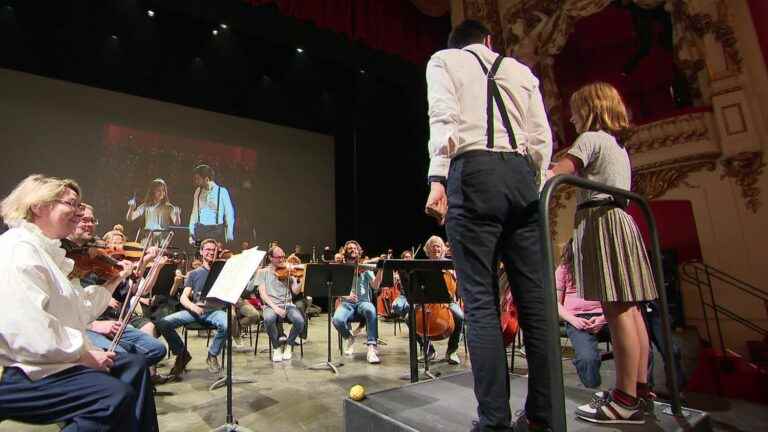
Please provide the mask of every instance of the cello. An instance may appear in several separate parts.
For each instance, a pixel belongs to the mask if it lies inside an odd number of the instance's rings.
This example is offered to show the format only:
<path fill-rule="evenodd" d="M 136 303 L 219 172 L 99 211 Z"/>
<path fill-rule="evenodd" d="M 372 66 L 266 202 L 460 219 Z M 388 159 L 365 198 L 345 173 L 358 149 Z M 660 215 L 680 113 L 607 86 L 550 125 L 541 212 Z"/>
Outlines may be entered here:
<path fill-rule="evenodd" d="M 449 304 L 441 303 L 439 304 L 424 304 L 422 312 L 422 305 L 414 305 L 413 310 L 415 315 L 416 327 L 416 334 L 422 338 L 427 337 L 433 341 L 449 338 L 455 328 L 455 324 Z M 456 279 L 452 271 L 443 271 L 443 277 L 451 297 L 455 298 L 457 286 Z"/>
<path fill-rule="evenodd" d="M 502 333 L 505 348 L 512 344 L 519 330 L 518 313 L 512 294 L 512 290 L 502 263 L 500 264 L 498 271 L 500 299 L 500 305 L 501 315 L 500 317 Z"/>

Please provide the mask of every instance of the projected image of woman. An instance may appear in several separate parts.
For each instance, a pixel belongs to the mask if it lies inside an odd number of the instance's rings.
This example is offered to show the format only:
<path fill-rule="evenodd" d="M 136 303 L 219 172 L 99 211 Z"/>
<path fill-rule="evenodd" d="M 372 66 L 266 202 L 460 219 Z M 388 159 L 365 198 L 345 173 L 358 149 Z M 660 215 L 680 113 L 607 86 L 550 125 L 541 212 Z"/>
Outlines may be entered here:
<path fill-rule="evenodd" d="M 126 216 L 127 221 L 132 222 L 144 215 L 144 229 L 149 230 L 165 229 L 170 225 L 179 225 L 181 220 L 180 215 L 180 208 L 172 204 L 170 201 L 166 182 L 160 178 L 155 178 L 150 184 L 145 195 L 143 202 L 136 208 L 135 198 L 129 201 L 129 207 Z"/>

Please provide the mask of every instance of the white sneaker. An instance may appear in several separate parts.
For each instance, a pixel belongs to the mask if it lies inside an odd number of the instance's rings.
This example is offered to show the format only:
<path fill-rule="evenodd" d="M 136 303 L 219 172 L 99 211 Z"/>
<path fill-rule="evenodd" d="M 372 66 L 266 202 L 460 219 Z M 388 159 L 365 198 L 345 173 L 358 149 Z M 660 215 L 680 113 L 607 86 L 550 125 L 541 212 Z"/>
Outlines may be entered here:
<path fill-rule="evenodd" d="M 452 351 L 454 352 L 446 353 L 446 360 L 449 364 L 453 365 L 457 365 L 460 363 L 460 359 L 457 351 Z"/>
<path fill-rule="evenodd" d="M 374 346 L 370 345 L 368 349 L 367 358 L 368 363 L 373 364 L 378 364 L 381 362 L 379 357 L 378 356 L 376 348 Z"/>
<path fill-rule="evenodd" d="M 293 346 L 291 345 L 286 345 L 283 350 L 282 357 L 283 361 L 290 361 L 292 357 L 293 350 Z"/>
<path fill-rule="evenodd" d="M 276 347 L 278 348 L 273 348 L 272 357 L 272 361 L 275 362 L 281 362 L 283 359 L 283 348 L 281 347 Z"/>
<path fill-rule="evenodd" d="M 344 352 L 346 356 L 350 357 L 354 355 L 355 338 L 354 336 L 350 336 L 347 340 L 347 347 Z"/>

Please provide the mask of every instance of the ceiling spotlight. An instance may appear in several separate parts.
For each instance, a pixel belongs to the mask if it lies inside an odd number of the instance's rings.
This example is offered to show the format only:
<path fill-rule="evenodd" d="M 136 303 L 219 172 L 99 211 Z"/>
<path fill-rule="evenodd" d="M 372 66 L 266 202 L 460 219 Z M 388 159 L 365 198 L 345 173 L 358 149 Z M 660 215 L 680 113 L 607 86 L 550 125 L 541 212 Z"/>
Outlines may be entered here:
<path fill-rule="evenodd" d="M 147 11 L 147 15 L 151 18 L 155 16 L 155 12 L 151 9 Z"/>
<path fill-rule="evenodd" d="M 110 35 L 111 39 L 116 40 L 118 40 L 118 36 L 116 35 L 111 35 L 111 37 Z"/>
<path fill-rule="evenodd" d="M 296 52 L 300 54 L 304 52 L 304 50 L 302 48 L 298 47 L 296 48 Z"/>
<path fill-rule="evenodd" d="M 213 29 L 212 31 L 212 35 L 215 36 L 216 36 L 220 33 L 219 32 L 217 29 Z"/>
<path fill-rule="evenodd" d="M 222 29 L 225 30 L 229 27 L 226 24 L 222 23 L 218 26 Z"/>
<path fill-rule="evenodd" d="M 361 68 L 359 71 L 361 75 L 362 73 L 363 75 L 367 72 L 365 70 Z"/>

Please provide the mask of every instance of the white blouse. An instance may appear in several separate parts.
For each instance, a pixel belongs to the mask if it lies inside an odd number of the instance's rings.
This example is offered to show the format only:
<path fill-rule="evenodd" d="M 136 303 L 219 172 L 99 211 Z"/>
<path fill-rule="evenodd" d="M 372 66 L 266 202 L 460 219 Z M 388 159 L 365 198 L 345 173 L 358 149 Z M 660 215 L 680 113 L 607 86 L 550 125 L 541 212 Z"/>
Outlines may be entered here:
<path fill-rule="evenodd" d="M 0 364 L 4 367 L 20 367 L 31 380 L 38 380 L 76 365 L 82 353 L 93 348 L 85 334 L 86 325 L 96 319 L 106 307 L 112 294 L 103 287 L 94 285 L 83 288 L 78 282 L 72 283 L 67 277 L 74 267 L 74 262 L 66 257 L 59 240 L 47 238 L 35 224 L 23 222 L 0 236 Z"/>

